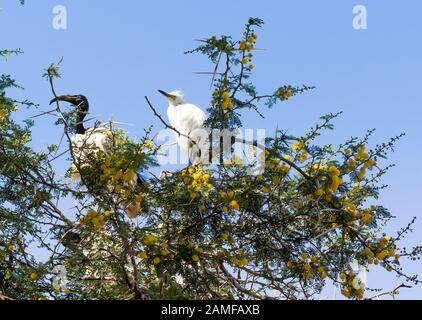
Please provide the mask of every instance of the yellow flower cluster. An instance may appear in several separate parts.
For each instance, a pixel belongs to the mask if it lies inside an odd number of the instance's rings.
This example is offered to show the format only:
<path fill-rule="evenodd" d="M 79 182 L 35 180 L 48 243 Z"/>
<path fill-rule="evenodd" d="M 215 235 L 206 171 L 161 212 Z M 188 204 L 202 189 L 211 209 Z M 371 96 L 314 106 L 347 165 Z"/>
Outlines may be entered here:
<path fill-rule="evenodd" d="M 221 104 L 221 108 L 224 110 L 229 110 L 233 108 L 233 103 L 229 93 L 226 91 L 225 90 L 222 94 L 222 100 L 223 100 Z M 218 91 L 214 91 L 217 92 L 218 95 Z"/>
<path fill-rule="evenodd" d="M 275 171 L 280 174 L 274 175 L 273 174 L 272 181 L 273 185 L 278 187 L 281 183 L 284 177 L 289 173 L 290 169 L 290 167 L 284 160 L 290 161 L 291 156 L 287 155 L 283 157 L 285 159 L 266 159 L 265 164 L 266 169 Z M 261 191 L 265 193 L 269 193 L 271 191 L 270 190 L 269 186 L 263 186 L 261 190 Z M 262 181 L 264 178 L 262 174 L 258 174 L 257 177 L 258 181 Z"/>
<path fill-rule="evenodd" d="M 288 85 L 287 88 L 281 88 L 278 90 L 278 94 L 279 96 L 282 101 L 286 101 L 293 96 L 293 87 L 290 85 Z"/>
<path fill-rule="evenodd" d="M 303 141 L 299 141 L 293 144 L 293 149 L 296 151 L 302 151 L 300 150 L 304 149 L 305 145 L 305 142 Z"/>
<path fill-rule="evenodd" d="M 392 264 L 393 263 L 398 265 L 399 261 L 400 255 L 395 253 L 395 245 L 390 242 L 391 238 L 387 236 L 384 236 L 379 239 L 377 243 L 374 243 L 365 248 L 364 251 L 368 258 L 368 263 L 378 265 L 380 261 L 387 262 L 388 259 L 393 258 Z M 392 267 L 388 265 L 386 266 L 387 271 L 391 271 Z"/>
<path fill-rule="evenodd" d="M 0 125 L 3 125 L 5 120 L 6 120 L 6 117 L 10 111 L 15 111 L 17 110 L 17 106 L 11 106 L 3 102 L 4 99 L 1 95 L 0 97 Z"/>
<path fill-rule="evenodd" d="M 366 152 L 366 148 L 365 146 L 361 146 L 358 151 L 358 152 L 355 156 L 355 160 L 359 162 L 360 161 L 365 161 L 369 156 Z"/>
<path fill-rule="evenodd" d="M 230 259 L 230 262 L 235 266 L 242 268 L 249 264 L 249 260 L 247 258 L 243 257 L 239 257 L 235 256 Z"/>
<path fill-rule="evenodd" d="M 0 105 L 0 125 L 2 125 L 4 123 L 6 115 L 7 115 L 7 112 L 4 108 L 3 110 L 4 106 L 2 105 Z"/>
<path fill-rule="evenodd" d="M 300 163 L 302 163 L 306 161 L 308 157 L 308 154 L 304 149 L 301 153 L 299 160 Z"/>
<path fill-rule="evenodd" d="M 154 245 L 157 241 L 157 238 L 155 236 L 151 235 L 146 235 L 143 240 L 143 242 L 146 246 L 150 246 Z"/>
<path fill-rule="evenodd" d="M 305 149 L 305 142 L 303 141 L 299 141 L 293 144 L 293 148 L 299 155 L 299 162 L 301 163 L 305 162 L 308 158 L 308 154 L 306 150 Z"/>
<path fill-rule="evenodd" d="M 142 243 L 147 247 L 142 251 L 138 251 L 138 257 L 142 260 L 147 260 L 149 256 L 151 259 L 147 261 L 153 264 L 153 265 L 157 265 L 161 263 L 163 259 L 170 258 L 174 258 L 174 254 L 170 251 L 168 242 L 164 242 L 158 243 L 159 242 L 157 237 L 153 235 L 147 235 L 143 238 Z"/>
<path fill-rule="evenodd" d="M 344 205 L 345 203 L 344 211 L 348 213 L 349 213 L 352 218 L 350 222 L 354 221 L 359 220 L 360 224 L 360 226 L 363 226 L 369 224 L 372 220 L 372 216 L 373 216 L 372 212 L 376 209 L 373 207 L 366 209 L 358 209 L 355 203 L 347 203 L 347 197 L 344 201 L 343 199 Z"/>
<path fill-rule="evenodd" d="M 94 210 L 91 210 L 80 220 L 82 224 L 91 225 L 98 231 L 98 230 L 102 230 L 107 220 L 111 215 L 110 211 L 105 211 L 102 213 L 100 213 Z"/>
<path fill-rule="evenodd" d="M 242 65 L 246 65 L 249 63 L 248 67 L 246 68 L 251 71 L 254 67 L 252 63 L 251 65 L 251 60 L 253 56 L 251 52 L 254 48 L 255 43 L 257 38 L 257 34 L 251 34 L 246 40 L 242 40 L 239 45 L 239 50 L 242 51 L 248 51 L 247 55 L 244 54 L 244 58 L 241 60 Z"/>
<path fill-rule="evenodd" d="M 305 280 L 310 280 L 313 276 L 317 275 L 323 279 L 327 277 L 325 269 L 320 263 L 318 257 L 309 257 L 307 253 L 301 253 L 300 260 L 296 261 L 288 261 L 286 265 L 291 271 L 299 272 L 301 278 Z"/>
<path fill-rule="evenodd" d="M 143 147 L 147 149 L 153 149 L 155 145 L 154 143 L 155 142 L 151 140 L 147 140 L 145 141 L 144 142 Z"/>
<path fill-rule="evenodd" d="M 240 207 L 240 206 L 237 200 L 235 200 L 235 193 L 232 191 L 230 191 L 226 192 L 224 191 L 220 193 L 221 198 L 227 202 L 229 207 L 225 206 L 222 209 L 223 212 L 228 212 L 229 210 L 230 209 L 235 211 L 239 209 Z"/>
<path fill-rule="evenodd" d="M 13 242 L 9 242 L 11 243 L 7 243 L 5 246 L 5 248 L 7 252 L 11 252 L 14 251 L 15 247 Z"/>
<path fill-rule="evenodd" d="M 355 171 L 357 166 L 357 162 L 353 159 L 350 159 L 348 163 L 348 167 L 347 172 L 348 173 Z"/>
<path fill-rule="evenodd" d="M 188 169 L 182 170 L 181 174 L 184 183 L 188 188 L 190 192 L 191 198 L 193 200 L 198 197 L 198 193 L 205 192 L 209 190 L 213 187 L 209 180 L 209 175 L 205 172 L 201 166 L 193 167 Z"/>
<path fill-rule="evenodd" d="M 340 274 L 340 278 L 342 281 L 342 288 L 341 292 L 345 297 L 350 298 L 355 297 L 359 299 L 363 299 L 364 291 L 365 290 L 361 283 L 362 280 L 351 270 L 347 271 L 349 272 L 344 272 Z"/>
<path fill-rule="evenodd" d="M 131 196 L 134 190 L 134 186 L 136 182 L 136 171 L 131 168 L 132 163 L 128 160 L 124 159 L 120 159 L 116 154 L 111 154 L 106 156 L 103 163 L 100 167 L 102 171 L 100 178 L 100 182 L 107 184 L 110 189 L 114 192 L 119 194 L 127 198 Z"/>
<path fill-rule="evenodd" d="M 191 242 L 188 244 L 188 248 L 191 252 L 191 258 L 193 261 L 197 263 L 200 262 L 201 259 L 200 256 L 201 255 L 204 253 L 204 249 L 195 245 L 195 244 Z"/>
<path fill-rule="evenodd" d="M 332 166 L 329 168 L 329 172 L 331 177 L 330 184 L 328 188 L 330 192 L 336 192 L 338 188 L 343 182 L 343 181 L 340 177 L 341 173 L 340 172 L 337 168 L 336 166 Z"/>
<path fill-rule="evenodd" d="M 312 165 L 312 164 L 308 167 L 308 171 L 315 170 L 317 174 L 321 173 L 329 173 L 329 178 L 326 187 L 318 187 L 313 194 L 308 195 L 308 200 L 314 200 L 314 196 L 319 198 L 325 195 L 325 201 L 332 201 L 332 197 L 333 197 L 332 193 L 334 193 L 338 190 L 339 186 L 343 184 L 343 181 L 341 177 L 341 172 L 337 167 L 333 165 L 329 167 L 325 167 L 322 163 L 318 163 Z"/>

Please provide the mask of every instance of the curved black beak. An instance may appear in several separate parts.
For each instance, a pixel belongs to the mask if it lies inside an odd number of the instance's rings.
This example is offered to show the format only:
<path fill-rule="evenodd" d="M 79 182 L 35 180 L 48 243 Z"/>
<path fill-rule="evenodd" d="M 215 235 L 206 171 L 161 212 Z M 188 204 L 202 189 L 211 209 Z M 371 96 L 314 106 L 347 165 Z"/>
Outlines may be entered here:
<path fill-rule="evenodd" d="M 62 95 L 64 96 L 60 96 L 56 97 L 50 101 L 50 105 L 58 101 L 65 101 L 74 104 L 78 105 L 78 100 L 75 96 L 67 95 Z"/>
<path fill-rule="evenodd" d="M 54 103 L 59 100 L 58 97 L 53 99 L 52 99 L 49 104 L 50 105 Z"/>

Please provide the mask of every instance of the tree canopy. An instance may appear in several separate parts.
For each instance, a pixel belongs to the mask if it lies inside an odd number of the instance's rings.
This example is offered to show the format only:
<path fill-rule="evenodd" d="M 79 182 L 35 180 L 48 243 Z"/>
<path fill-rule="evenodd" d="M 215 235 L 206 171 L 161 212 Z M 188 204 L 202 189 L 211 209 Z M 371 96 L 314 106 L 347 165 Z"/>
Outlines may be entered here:
<path fill-rule="evenodd" d="M 63 145 L 50 145 L 46 151 L 30 148 L 32 119 L 19 123 L 13 119 L 20 108 L 35 108 L 35 104 L 28 101 L 17 101 L 8 95 L 10 88 L 20 88 L 10 75 L 2 75 L 0 82 L 0 264 L 0 298 L 21 299 L 270 299 L 308 299 L 318 294 L 327 283 L 337 284 L 346 298 L 359 299 L 365 298 L 365 290 L 351 264 L 358 263 L 362 268 L 377 267 L 396 273 L 407 282 L 419 283 L 416 276 L 406 274 L 400 267 L 401 259 L 419 259 L 421 248 L 403 249 L 400 244 L 411 229 L 414 220 L 394 235 L 386 235 L 382 229 L 392 217 L 391 213 L 375 200 L 385 187 L 381 180 L 392 165 L 382 166 L 402 134 L 372 148 L 367 147 L 373 131 L 368 131 L 361 137 L 352 137 L 340 145 L 318 145 L 316 139 L 327 130 L 334 130 L 333 122 L 341 113 L 322 116 L 320 122 L 303 135 L 296 137 L 279 130 L 263 144 L 243 141 L 257 160 L 249 163 L 234 155 L 230 161 L 195 165 L 157 178 L 150 170 L 158 164 L 157 157 L 162 147 L 152 139 L 155 128 L 146 128 L 144 138 L 134 141 L 111 121 L 105 125 L 109 130 L 110 147 L 106 152 L 94 149 L 85 151 L 90 155 L 82 162 L 75 158 L 71 142 L 75 126 L 75 109 L 66 110 L 58 101 L 51 112 L 60 119 L 54 124 L 63 128 Z M 234 130 L 242 128 L 242 111 L 251 110 L 261 116 L 260 110 L 277 106 L 315 87 L 283 84 L 268 93 L 260 94 L 252 81 L 255 48 L 262 19 L 250 18 L 241 37 L 212 36 L 201 41 L 200 46 L 185 53 L 204 55 L 214 68 L 212 79 L 213 90 L 206 125 L 209 129 Z M 59 63 L 50 65 L 45 74 L 55 97 L 54 82 L 60 77 Z M 53 162 L 59 157 L 68 157 L 69 169 L 65 177 L 57 173 Z M 142 212 L 133 222 L 126 217 L 124 208 L 134 202 Z M 44 261 L 34 256 L 34 246 L 39 246 L 49 257 Z M 76 165 L 80 180 L 70 184 L 72 162 Z M 0 54 L 6 60 L 23 52 L 4 50 Z M 138 173 L 146 180 L 134 186 L 131 182 Z M 76 205 L 71 209 L 61 204 L 70 198 Z"/>

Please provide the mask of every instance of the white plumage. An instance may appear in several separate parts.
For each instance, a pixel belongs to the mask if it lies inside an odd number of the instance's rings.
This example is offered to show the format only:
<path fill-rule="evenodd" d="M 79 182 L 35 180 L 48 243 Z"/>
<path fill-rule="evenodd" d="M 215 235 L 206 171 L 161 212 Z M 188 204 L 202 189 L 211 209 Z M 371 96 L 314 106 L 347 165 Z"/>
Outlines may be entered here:
<path fill-rule="evenodd" d="M 201 161 L 201 154 L 203 157 L 204 151 L 199 149 L 203 146 L 206 135 L 207 132 L 204 127 L 204 123 L 206 119 L 205 113 L 198 107 L 192 104 L 185 103 L 181 91 L 174 91 L 169 93 L 159 90 L 159 92 L 165 96 L 169 102 L 169 106 L 167 110 L 167 113 L 170 125 L 178 131 L 181 135 L 175 132 L 177 142 L 182 151 L 188 154 L 190 160 L 194 165 Z"/>
<path fill-rule="evenodd" d="M 106 154 L 111 141 L 110 137 L 112 132 L 106 128 L 98 127 L 100 128 L 91 128 L 87 130 L 84 134 L 75 134 L 71 139 L 72 149 L 74 160 L 78 165 L 77 167 L 74 162 L 72 163 L 71 176 L 73 181 L 77 180 L 81 177 L 76 167 L 82 168 L 88 166 L 90 161 L 89 157 L 94 155 L 100 150 Z"/>
<path fill-rule="evenodd" d="M 73 162 L 71 168 L 71 177 L 73 181 L 80 179 L 79 169 L 92 165 L 91 159 L 97 155 L 100 150 L 106 154 L 108 153 L 110 145 L 112 144 L 112 134 L 111 130 L 103 127 L 96 127 L 88 129 L 85 129 L 83 121 L 89 109 L 89 104 L 87 98 L 81 95 L 66 95 L 54 98 L 50 103 L 51 104 L 58 101 L 65 101 L 71 103 L 77 107 L 77 113 L 76 134 L 71 139 L 71 146 L 73 158 Z M 127 216 L 131 219 L 136 218 L 141 212 L 141 205 L 139 201 L 135 201 L 124 205 Z M 134 188 L 138 181 L 136 174 L 128 186 Z M 124 199 L 119 198 L 115 199 L 120 203 L 125 203 Z M 113 188 L 109 187 L 109 191 L 111 192 Z"/>

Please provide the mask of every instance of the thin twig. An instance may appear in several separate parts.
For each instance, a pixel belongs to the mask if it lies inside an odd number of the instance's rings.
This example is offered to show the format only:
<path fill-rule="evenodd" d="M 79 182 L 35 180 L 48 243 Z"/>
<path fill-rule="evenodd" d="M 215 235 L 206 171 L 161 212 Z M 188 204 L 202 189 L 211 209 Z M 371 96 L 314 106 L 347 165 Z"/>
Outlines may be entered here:
<path fill-rule="evenodd" d="M 386 291 L 386 292 L 379 293 L 370 297 L 366 298 L 366 300 L 372 300 L 380 297 L 386 295 L 392 295 L 394 299 L 394 297 L 397 293 L 398 295 L 398 290 L 402 288 L 412 288 L 412 286 L 407 285 L 403 283 L 404 284 L 402 284 L 390 291 Z"/>

